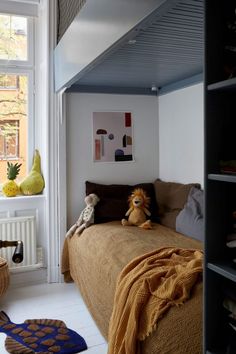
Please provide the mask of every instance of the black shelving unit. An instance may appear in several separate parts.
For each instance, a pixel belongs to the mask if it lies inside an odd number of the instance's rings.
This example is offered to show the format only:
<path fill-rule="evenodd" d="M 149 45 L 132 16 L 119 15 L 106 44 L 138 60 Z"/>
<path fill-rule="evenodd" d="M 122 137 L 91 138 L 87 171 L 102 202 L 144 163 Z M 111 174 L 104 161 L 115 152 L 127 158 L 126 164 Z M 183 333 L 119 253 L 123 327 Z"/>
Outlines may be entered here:
<path fill-rule="evenodd" d="M 233 225 L 232 212 L 236 210 L 236 175 L 221 173 L 222 161 L 229 161 L 236 160 L 236 52 L 231 51 L 236 44 L 236 32 L 232 31 L 231 23 L 236 22 L 235 10 L 236 6 L 235 0 L 220 1 L 205 0 L 205 76 L 204 80 L 205 102 L 205 269 L 204 284 L 205 294 L 204 309 L 204 354 L 227 354 L 229 350 L 229 345 L 233 338 L 229 336 L 228 314 L 223 306 L 227 286 L 236 294 L 236 266 L 231 259 L 236 257 L 236 250 L 229 249 L 226 245 L 228 234 L 232 232 Z"/>

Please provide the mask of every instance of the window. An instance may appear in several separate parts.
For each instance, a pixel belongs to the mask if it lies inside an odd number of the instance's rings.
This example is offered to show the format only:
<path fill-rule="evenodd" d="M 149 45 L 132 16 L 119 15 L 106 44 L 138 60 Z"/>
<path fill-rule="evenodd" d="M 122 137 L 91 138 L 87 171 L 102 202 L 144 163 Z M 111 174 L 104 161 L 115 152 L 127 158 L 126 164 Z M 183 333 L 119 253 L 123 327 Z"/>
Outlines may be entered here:
<path fill-rule="evenodd" d="M 17 162 L 22 164 L 19 176 L 19 179 L 24 178 L 28 171 L 28 157 L 34 149 L 34 136 L 33 132 L 34 122 L 33 116 L 34 108 L 34 66 L 34 22 L 31 17 L 14 15 L 1 13 L 1 4 L 0 7 L 0 180 L 2 181 L 6 178 L 7 166 L 7 161 L 11 160 L 13 163 Z"/>
<path fill-rule="evenodd" d="M 26 61 L 28 56 L 27 43 L 28 39 L 27 30 L 27 19 L 26 17 L 6 15 L 7 14 L 0 14 L 0 59 L 5 60 L 15 60 Z"/>
<path fill-rule="evenodd" d="M 19 76 L 17 75 L 8 75 L 0 74 L 0 90 L 17 90 L 19 87 Z"/>
<path fill-rule="evenodd" d="M 19 158 L 19 120 L 5 121 L 7 120 L 3 121 L 0 121 L 0 159 L 10 159 Z"/>

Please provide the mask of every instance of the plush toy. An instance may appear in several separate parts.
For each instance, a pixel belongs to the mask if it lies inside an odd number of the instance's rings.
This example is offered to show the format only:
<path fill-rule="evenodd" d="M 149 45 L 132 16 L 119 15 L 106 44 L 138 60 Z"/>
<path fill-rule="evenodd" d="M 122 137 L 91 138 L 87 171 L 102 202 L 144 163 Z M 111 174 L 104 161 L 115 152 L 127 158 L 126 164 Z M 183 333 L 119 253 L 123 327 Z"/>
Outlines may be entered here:
<path fill-rule="evenodd" d="M 99 202 L 99 197 L 95 194 L 90 194 L 84 198 L 86 206 L 84 210 L 81 213 L 78 219 L 74 225 L 69 229 L 66 235 L 66 236 L 71 237 L 74 233 L 78 235 L 82 233 L 84 229 L 88 227 L 92 224 L 94 223 L 94 209 L 95 205 Z"/>
<path fill-rule="evenodd" d="M 146 215 L 150 217 L 151 214 L 148 209 L 150 203 L 150 199 L 146 194 L 144 190 L 140 188 L 136 188 L 133 192 L 128 199 L 129 204 L 130 208 L 129 209 L 126 213 L 125 215 L 128 216 L 128 220 L 124 219 L 123 218 L 121 222 L 123 226 L 129 226 L 133 225 L 138 226 L 145 229 L 150 229 L 152 228 L 151 223 L 151 221 L 146 219 Z"/>

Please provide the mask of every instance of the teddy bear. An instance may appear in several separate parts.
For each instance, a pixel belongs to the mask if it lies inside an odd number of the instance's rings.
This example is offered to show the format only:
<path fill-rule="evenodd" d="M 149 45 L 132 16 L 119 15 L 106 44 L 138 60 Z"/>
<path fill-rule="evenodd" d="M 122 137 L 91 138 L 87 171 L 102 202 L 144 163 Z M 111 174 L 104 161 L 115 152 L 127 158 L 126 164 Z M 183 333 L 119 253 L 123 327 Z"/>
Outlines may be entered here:
<path fill-rule="evenodd" d="M 152 228 L 150 220 L 147 220 L 146 215 L 148 216 L 152 215 L 148 209 L 150 203 L 150 199 L 146 194 L 146 193 L 143 189 L 139 188 L 136 188 L 129 197 L 128 200 L 130 209 L 126 212 L 125 216 L 128 216 L 128 220 L 124 219 L 123 218 L 121 222 L 123 226 L 130 226 L 134 225 L 140 227 L 144 229 L 150 229 Z"/>
<path fill-rule="evenodd" d="M 86 205 L 86 206 L 82 211 L 78 219 L 74 225 L 69 229 L 66 235 L 67 237 L 71 237 L 73 234 L 80 235 L 83 231 L 84 229 L 88 227 L 92 224 L 94 223 L 94 208 L 99 201 L 100 200 L 98 196 L 97 195 L 92 193 L 92 194 L 87 195 L 84 200 Z"/>

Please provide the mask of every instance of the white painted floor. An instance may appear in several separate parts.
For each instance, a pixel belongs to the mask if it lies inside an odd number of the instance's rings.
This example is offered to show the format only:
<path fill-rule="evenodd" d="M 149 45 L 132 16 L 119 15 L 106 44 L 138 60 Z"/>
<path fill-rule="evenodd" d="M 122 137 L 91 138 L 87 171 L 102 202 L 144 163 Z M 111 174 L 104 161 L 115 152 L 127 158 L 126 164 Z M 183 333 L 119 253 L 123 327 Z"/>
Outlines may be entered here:
<path fill-rule="evenodd" d="M 45 284 L 35 285 L 14 289 L 9 289 L 7 293 L 0 301 L 0 309 L 6 312 L 12 321 L 16 323 L 21 323 L 28 319 L 45 318 L 58 319 L 64 321 L 68 327 L 79 333 L 85 340 L 89 349 L 80 353 L 89 354 L 107 354 L 107 343 L 99 331 L 95 323 L 85 305 L 78 290 L 73 283 L 67 284 L 53 284 Z M 0 332 L 0 354 L 7 354 L 4 345 L 6 335 Z"/>

